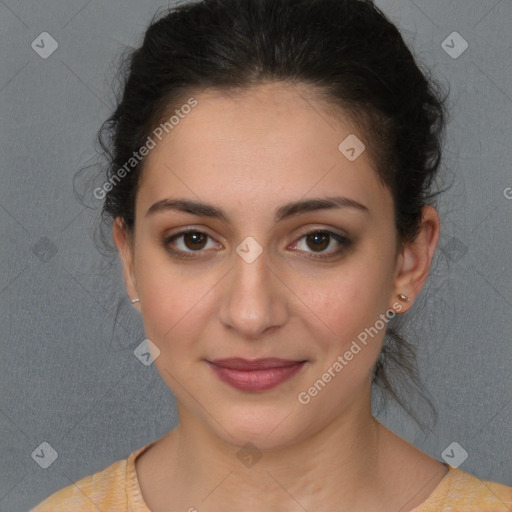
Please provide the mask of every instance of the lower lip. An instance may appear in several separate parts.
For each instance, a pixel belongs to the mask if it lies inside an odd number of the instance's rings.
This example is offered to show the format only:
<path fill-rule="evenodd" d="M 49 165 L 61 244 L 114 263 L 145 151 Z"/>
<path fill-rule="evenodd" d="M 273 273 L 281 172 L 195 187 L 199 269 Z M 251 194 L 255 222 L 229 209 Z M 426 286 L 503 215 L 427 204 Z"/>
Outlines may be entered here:
<path fill-rule="evenodd" d="M 262 391 L 273 388 L 294 376 L 304 366 L 305 362 L 298 363 L 291 366 L 268 369 L 250 370 L 239 370 L 218 366 L 212 363 L 208 362 L 210 366 L 221 380 L 226 383 L 237 389 L 247 391 Z"/>

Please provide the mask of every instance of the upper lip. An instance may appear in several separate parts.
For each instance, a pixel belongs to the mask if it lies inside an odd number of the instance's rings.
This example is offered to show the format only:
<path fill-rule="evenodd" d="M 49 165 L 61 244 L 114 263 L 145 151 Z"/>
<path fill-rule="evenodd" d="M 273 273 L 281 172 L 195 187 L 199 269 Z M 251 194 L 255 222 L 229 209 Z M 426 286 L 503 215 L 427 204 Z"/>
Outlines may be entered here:
<path fill-rule="evenodd" d="M 249 360 L 241 358 L 227 358 L 223 359 L 220 359 L 209 361 L 211 363 L 222 367 L 240 370 L 248 370 L 267 369 L 283 367 L 288 367 L 305 361 L 301 360 L 289 360 L 277 358 L 265 358 L 253 360 Z"/>

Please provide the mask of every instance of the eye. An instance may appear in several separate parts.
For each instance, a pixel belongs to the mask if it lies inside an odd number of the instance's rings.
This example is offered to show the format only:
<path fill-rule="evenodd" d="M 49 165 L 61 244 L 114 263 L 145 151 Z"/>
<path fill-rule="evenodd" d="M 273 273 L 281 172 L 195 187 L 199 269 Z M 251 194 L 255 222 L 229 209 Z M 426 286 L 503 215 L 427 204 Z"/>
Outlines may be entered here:
<path fill-rule="evenodd" d="M 300 248 L 301 244 L 301 240 L 305 239 L 306 246 L 313 249 L 312 256 L 307 257 L 311 259 L 322 259 L 333 258 L 337 256 L 350 246 L 351 241 L 342 235 L 326 230 L 312 230 L 301 236 L 298 241 L 293 243 L 291 248 L 305 252 L 309 251 Z M 193 253 L 199 253 L 208 248 L 208 240 L 213 240 L 208 234 L 197 229 L 191 228 L 164 238 L 163 242 L 164 248 L 177 258 L 194 258 L 199 256 Z M 328 248 L 334 246 L 339 248 L 329 251 L 324 250 Z M 219 248 L 220 244 L 213 242 L 213 248 Z"/>
<path fill-rule="evenodd" d="M 190 229 L 188 230 L 182 231 L 171 236 L 164 238 L 163 243 L 165 248 L 175 256 L 181 258 L 192 258 L 196 256 L 193 253 L 201 252 L 206 247 L 208 239 L 212 239 L 209 235 L 196 229 Z M 181 243 L 175 243 L 175 241 L 181 239 L 182 239 Z M 182 247 L 175 248 L 178 244 Z"/>
<path fill-rule="evenodd" d="M 313 230 L 306 233 L 296 242 L 293 244 L 292 248 L 299 248 L 301 239 L 305 239 L 306 247 L 313 248 L 313 254 L 318 254 L 313 256 L 308 256 L 308 258 L 315 259 L 326 259 L 335 257 L 343 252 L 347 248 L 350 246 L 351 242 L 348 238 L 333 232 L 325 230 Z M 338 248 L 327 252 L 327 254 L 323 254 L 328 247 L 336 247 L 337 244 Z"/>

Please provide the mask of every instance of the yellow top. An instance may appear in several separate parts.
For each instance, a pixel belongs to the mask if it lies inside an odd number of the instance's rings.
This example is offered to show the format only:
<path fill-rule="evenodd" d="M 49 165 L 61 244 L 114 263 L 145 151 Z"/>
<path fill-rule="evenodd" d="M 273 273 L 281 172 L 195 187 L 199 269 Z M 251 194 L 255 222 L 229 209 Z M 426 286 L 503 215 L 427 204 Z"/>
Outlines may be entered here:
<path fill-rule="evenodd" d="M 116 461 L 105 469 L 85 477 L 53 494 L 30 511 L 31 512 L 151 512 L 143 500 L 135 468 L 135 458 L 154 443 L 150 443 L 130 454 L 126 459 Z M 422 504 L 415 508 L 410 512 L 508 512 L 512 511 L 512 487 L 491 481 L 484 481 L 464 471 L 449 466 L 449 471 L 430 495 Z"/>

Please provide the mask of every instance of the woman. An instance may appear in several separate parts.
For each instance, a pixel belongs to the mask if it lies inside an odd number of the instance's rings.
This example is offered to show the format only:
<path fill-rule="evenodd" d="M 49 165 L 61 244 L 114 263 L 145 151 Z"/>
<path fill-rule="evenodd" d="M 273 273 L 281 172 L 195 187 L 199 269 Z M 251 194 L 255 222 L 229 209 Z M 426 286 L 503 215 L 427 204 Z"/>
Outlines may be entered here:
<path fill-rule="evenodd" d="M 121 102 L 99 135 L 111 159 L 106 183 L 94 193 L 105 200 L 104 211 L 113 221 L 113 236 L 122 261 L 127 292 L 143 320 L 147 341 L 146 358 L 152 360 L 178 401 L 179 425 L 165 436 L 103 470 L 61 490 L 37 506 L 33 511 L 211 511 L 215 510 L 284 511 L 368 511 L 511 510 L 512 487 L 486 481 L 434 459 L 395 435 L 371 415 L 371 389 L 373 381 L 397 396 L 386 374 L 386 354 L 404 354 L 407 342 L 390 330 L 395 318 L 411 309 L 426 280 L 440 234 L 440 220 L 432 202 L 431 185 L 438 172 L 445 111 L 437 86 L 421 72 L 395 26 L 368 0 L 206 0 L 178 7 L 149 27 L 142 46 L 131 55 Z"/>

